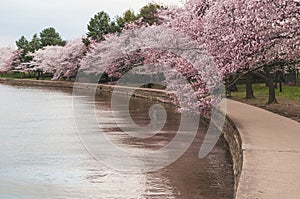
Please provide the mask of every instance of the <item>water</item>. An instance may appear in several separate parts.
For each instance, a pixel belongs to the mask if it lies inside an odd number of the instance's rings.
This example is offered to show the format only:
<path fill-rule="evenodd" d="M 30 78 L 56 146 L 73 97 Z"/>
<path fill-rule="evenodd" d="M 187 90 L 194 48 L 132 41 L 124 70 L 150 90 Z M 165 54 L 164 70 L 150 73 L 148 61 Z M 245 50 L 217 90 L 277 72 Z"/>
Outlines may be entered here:
<path fill-rule="evenodd" d="M 189 150 L 179 159 L 168 167 L 151 173 L 139 174 L 120 172 L 108 167 L 97 161 L 88 153 L 78 137 L 72 109 L 72 95 L 70 90 L 60 90 L 18 87 L 0 85 L 0 100 L 1 104 L 0 129 L 0 198 L 9 199 L 52 198 L 159 198 L 185 198 L 189 199 L 196 198 L 233 198 L 233 176 L 231 159 L 225 141 L 221 139 L 210 154 L 204 159 L 199 159 L 197 155 L 207 128 L 206 124 L 201 124 L 197 136 Z M 180 121 L 180 114 L 176 113 L 171 105 L 165 105 L 168 115 L 168 120 L 164 128 L 164 132 L 147 139 L 128 138 L 121 134 L 105 113 L 110 110 L 110 96 L 104 94 L 97 96 L 97 117 L 102 121 L 107 121 L 105 128 L 106 134 L 110 134 L 110 138 L 116 143 L 133 150 L 154 150 L 171 141 Z M 147 100 L 135 99 L 131 101 L 131 115 L 136 123 L 142 125 L 149 123 L 148 109 L 153 103 Z M 90 102 L 82 100 L 82 104 Z"/>

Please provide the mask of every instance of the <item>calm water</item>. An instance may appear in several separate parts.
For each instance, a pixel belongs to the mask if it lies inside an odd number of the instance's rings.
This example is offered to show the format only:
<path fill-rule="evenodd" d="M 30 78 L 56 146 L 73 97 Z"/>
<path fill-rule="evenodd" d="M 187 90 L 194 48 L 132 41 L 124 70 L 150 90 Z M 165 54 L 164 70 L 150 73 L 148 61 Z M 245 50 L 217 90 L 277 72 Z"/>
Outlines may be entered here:
<path fill-rule="evenodd" d="M 207 129 L 206 125 L 201 124 L 198 134 L 192 145 L 186 153 L 174 163 L 167 167 L 158 171 L 144 174 L 134 174 L 119 172 L 105 166 L 91 157 L 84 147 L 77 135 L 72 108 L 72 96 L 71 91 L 6 86 L 0 84 L 0 100 L 1 104 L 0 129 L 0 198 L 8 199 L 55 198 L 150 198 L 184 198 L 188 199 L 197 198 L 232 198 L 233 190 L 233 176 L 231 162 L 227 146 L 222 138 L 215 148 L 204 160 L 197 157 L 201 143 Z M 110 96 L 100 94 L 97 98 L 97 115 L 101 121 L 106 121 L 105 130 L 115 142 L 121 143 L 125 147 L 136 150 L 153 150 L 172 140 L 180 119 L 180 115 L 174 112 L 173 107 L 165 104 L 168 114 L 168 120 L 164 128 L 164 132 L 148 139 L 125 138 L 115 127 L 106 113 L 110 108 Z M 131 103 L 131 114 L 135 122 L 142 125 L 149 123 L 148 111 L 153 102 L 135 98 Z M 90 102 L 82 100 L 82 104 Z"/>

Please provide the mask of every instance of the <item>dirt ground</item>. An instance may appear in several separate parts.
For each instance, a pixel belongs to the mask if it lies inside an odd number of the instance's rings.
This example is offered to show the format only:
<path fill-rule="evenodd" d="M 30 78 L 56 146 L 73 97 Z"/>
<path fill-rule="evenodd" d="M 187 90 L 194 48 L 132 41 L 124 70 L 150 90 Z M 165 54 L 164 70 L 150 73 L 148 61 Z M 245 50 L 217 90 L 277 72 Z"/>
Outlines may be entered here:
<path fill-rule="evenodd" d="M 271 104 L 271 105 L 263 103 L 257 103 L 257 100 L 254 101 L 252 100 L 239 99 L 239 98 L 232 97 L 231 99 L 239 101 L 252 105 L 262 108 L 275 113 L 294 120 L 298 122 L 300 122 L 300 102 L 295 100 L 279 99 L 278 100 L 279 103 L 277 104 Z"/>

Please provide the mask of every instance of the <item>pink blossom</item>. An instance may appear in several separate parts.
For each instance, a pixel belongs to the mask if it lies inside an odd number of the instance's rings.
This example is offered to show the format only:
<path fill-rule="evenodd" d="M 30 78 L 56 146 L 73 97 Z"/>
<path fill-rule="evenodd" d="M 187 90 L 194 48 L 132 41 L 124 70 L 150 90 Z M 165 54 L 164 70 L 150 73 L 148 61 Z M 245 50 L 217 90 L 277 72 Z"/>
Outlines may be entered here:
<path fill-rule="evenodd" d="M 259 0 L 226 0 L 219 2 L 212 6 L 203 19 L 204 32 L 203 39 L 209 52 L 214 56 L 214 60 L 218 64 L 219 68 L 224 75 L 243 69 L 254 68 L 260 65 L 282 61 L 299 60 L 300 54 L 300 8 L 299 4 L 292 0 Z"/>
<path fill-rule="evenodd" d="M 1 67 L 0 72 L 18 71 L 22 72 L 22 68 L 23 68 L 21 65 L 21 57 L 23 53 L 23 50 L 19 49 L 13 51 L 10 56 L 3 61 L 2 68 Z"/>

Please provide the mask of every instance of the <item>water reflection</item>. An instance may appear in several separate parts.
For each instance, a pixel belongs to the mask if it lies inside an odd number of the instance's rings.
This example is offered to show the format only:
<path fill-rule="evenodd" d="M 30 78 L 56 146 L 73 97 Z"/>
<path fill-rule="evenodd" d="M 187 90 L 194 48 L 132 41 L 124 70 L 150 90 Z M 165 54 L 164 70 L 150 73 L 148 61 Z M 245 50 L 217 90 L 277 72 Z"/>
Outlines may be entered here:
<path fill-rule="evenodd" d="M 199 160 L 198 153 L 207 127 L 202 123 L 195 140 L 187 152 L 173 164 L 159 171 L 145 174 L 137 174 L 118 172 L 98 162 L 86 151 L 77 135 L 72 108 L 72 98 L 70 90 L 61 90 L 15 87 L 0 85 L 0 100 L 1 104 L 0 125 L 0 198 L 111 198 L 232 198 L 233 188 L 233 177 L 228 149 L 222 138 L 207 158 Z M 174 107 L 165 104 L 168 118 L 162 132 L 153 137 L 145 139 L 133 138 L 122 133 L 111 118 L 110 107 L 110 95 L 97 95 L 97 115 L 107 136 L 116 144 L 131 150 L 156 150 L 171 141 L 177 131 L 180 120 L 180 114 L 174 112 Z M 148 113 L 149 107 L 153 106 L 153 102 L 134 98 L 130 103 L 132 117 L 136 123 L 143 126 L 149 124 L 150 120 Z M 83 105 L 91 102 L 87 100 L 82 100 Z M 95 134 L 100 130 L 95 129 Z"/>

